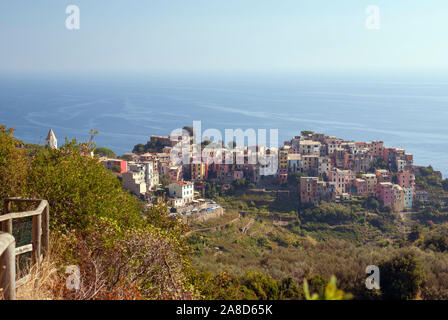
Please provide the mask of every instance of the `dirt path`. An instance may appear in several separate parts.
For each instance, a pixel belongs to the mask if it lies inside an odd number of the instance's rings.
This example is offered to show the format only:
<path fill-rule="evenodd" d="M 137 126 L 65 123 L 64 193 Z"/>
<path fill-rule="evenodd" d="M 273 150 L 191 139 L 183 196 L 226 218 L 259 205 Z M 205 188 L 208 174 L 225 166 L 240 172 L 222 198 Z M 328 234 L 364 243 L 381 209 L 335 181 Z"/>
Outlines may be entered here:
<path fill-rule="evenodd" d="M 242 232 L 243 234 L 247 234 L 248 231 L 251 226 L 255 221 L 253 218 L 251 218 L 247 225 L 243 228 Z"/>
<path fill-rule="evenodd" d="M 193 233 L 196 232 L 210 231 L 214 231 L 222 229 L 226 226 L 233 223 L 237 221 L 241 218 L 240 214 L 238 217 L 221 225 L 212 227 L 198 229 L 192 230 L 186 233 L 185 236 L 187 237 Z"/>

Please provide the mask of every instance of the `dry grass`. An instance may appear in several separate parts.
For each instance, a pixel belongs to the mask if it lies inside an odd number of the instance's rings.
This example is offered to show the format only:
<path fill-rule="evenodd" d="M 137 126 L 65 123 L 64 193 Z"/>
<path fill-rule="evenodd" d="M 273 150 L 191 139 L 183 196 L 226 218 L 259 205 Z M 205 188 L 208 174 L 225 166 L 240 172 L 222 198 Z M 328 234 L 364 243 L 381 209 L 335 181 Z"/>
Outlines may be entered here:
<path fill-rule="evenodd" d="M 45 257 L 41 263 L 40 269 L 35 265 L 24 270 L 19 270 L 19 276 L 25 275 L 23 280 L 17 286 L 17 290 L 16 294 L 18 300 L 57 300 L 62 298 L 62 290 L 56 288 L 60 288 L 63 281 L 59 274 L 59 270 L 56 263 L 52 258 L 51 254 Z"/>

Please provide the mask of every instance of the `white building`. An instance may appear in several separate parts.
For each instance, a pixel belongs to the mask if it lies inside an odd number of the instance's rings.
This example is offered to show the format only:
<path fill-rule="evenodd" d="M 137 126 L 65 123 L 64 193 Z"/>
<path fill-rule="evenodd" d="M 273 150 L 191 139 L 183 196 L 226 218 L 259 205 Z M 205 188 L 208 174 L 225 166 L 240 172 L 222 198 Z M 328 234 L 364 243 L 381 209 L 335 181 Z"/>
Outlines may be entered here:
<path fill-rule="evenodd" d="M 413 204 L 413 189 L 411 188 L 404 188 L 405 198 L 405 208 L 412 208 Z"/>
<path fill-rule="evenodd" d="M 52 129 L 50 129 L 46 139 L 46 145 L 50 147 L 48 148 L 54 149 L 58 149 L 58 146 L 56 137 Z"/>
<path fill-rule="evenodd" d="M 147 186 L 145 180 L 145 174 L 143 170 L 133 171 L 131 170 L 127 172 L 122 174 L 123 180 L 123 187 L 128 190 L 132 193 L 138 195 L 143 195 L 145 194 L 147 190 Z"/>
<path fill-rule="evenodd" d="M 154 164 L 151 160 L 150 162 L 143 162 L 145 174 L 145 181 L 147 185 L 148 190 L 153 190 L 159 183 L 159 174 L 154 169 Z"/>
<path fill-rule="evenodd" d="M 406 170 L 406 166 L 407 162 L 404 160 L 399 160 L 395 161 L 397 162 L 397 171 L 404 171 Z"/>
<path fill-rule="evenodd" d="M 332 168 L 331 159 L 328 157 L 319 157 L 318 162 L 318 174 L 321 178 L 328 170 L 329 172 Z"/>
<path fill-rule="evenodd" d="M 194 199 L 194 184 L 190 182 L 176 181 L 176 182 L 169 184 L 169 194 L 172 199 L 173 197 L 172 203 L 173 203 L 175 207 L 183 206 L 183 205 L 191 203 Z"/>
<path fill-rule="evenodd" d="M 320 153 L 321 143 L 317 141 L 307 140 L 303 140 L 299 142 L 299 153 L 303 155 L 320 155 Z"/>
<path fill-rule="evenodd" d="M 146 185 L 147 192 L 148 191 L 155 189 L 159 183 L 159 177 L 158 172 L 154 170 L 154 163 L 151 161 L 146 161 L 144 162 L 128 162 L 128 170 L 132 172 L 141 174 L 144 178 L 143 180 Z"/>

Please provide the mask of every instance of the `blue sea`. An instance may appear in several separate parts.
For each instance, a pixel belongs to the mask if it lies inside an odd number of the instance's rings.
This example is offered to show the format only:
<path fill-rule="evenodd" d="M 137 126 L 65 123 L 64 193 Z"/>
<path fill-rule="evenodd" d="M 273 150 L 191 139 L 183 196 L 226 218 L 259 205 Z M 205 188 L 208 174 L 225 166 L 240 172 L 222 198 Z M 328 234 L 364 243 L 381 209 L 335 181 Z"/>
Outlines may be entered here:
<path fill-rule="evenodd" d="M 387 146 L 402 147 L 414 154 L 415 164 L 430 165 L 448 175 L 448 75 L 438 74 L 386 74 L 264 73 L 241 74 L 223 73 L 198 74 L 86 74 L 0 75 L 0 124 L 16 128 L 16 137 L 28 142 L 43 144 L 49 128 L 53 129 L 60 142 L 66 137 L 87 140 L 91 128 L 100 131 L 96 138 L 97 145 L 110 148 L 119 154 L 131 151 L 134 144 L 146 142 L 151 134 L 166 135 L 174 129 L 189 125 L 195 120 L 202 120 L 202 129 L 217 128 L 224 133 L 224 129 L 251 128 L 279 129 L 280 143 L 305 130 L 311 130 L 356 141 L 383 140 Z"/>

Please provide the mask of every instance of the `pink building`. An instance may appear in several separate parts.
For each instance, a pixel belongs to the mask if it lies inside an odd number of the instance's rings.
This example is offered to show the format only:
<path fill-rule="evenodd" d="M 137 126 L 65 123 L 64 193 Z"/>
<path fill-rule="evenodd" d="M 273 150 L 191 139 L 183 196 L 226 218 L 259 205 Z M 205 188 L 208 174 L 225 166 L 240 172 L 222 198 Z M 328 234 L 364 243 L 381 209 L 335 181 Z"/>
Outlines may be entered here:
<path fill-rule="evenodd" d="M 405 207 L 405 192 L 403 188 L 398 185 L 387 182 L 382 182 L 377 184 L 377 198 L 381 201 L 384 206 L 390 206 L 397 212 L 403 211 Z"/>
<path fill-rule="evenodd" d="M 337 194 L 340 194 L 349 192 L 353 181 L 356 177 L 352 170 L 341 170 L 336 168 L 336 169 L 329 171 L 327 171 L 326 175 L 328 180 L 334 187 Z"/>
<path fill-rule="evenodd" d="M 389 205 L 392 206 L 394 202 L 394 193 L 393 184 L 389 182 L 381 182 L 377 184 L 377 189 L 376 196 L 379 201 L 385 206 Z"/>
<path fill-rule="evenodd" d="M 399 185 L 403 188 L 414 188 L 415 184 L 415 175 L 411 173 L 403 171 L 397 174 L 398 184 Z"/>
<path fill-rule="evenodd" d="M 286 169 L 281 169 L 280 171 L 279 169 L 279 174 L 278 176 L 280 184 L 282 184 L 287 183 L 288 177 L 288 170 Z"/>
<path fill-rule="evenodd" d="M 120 160 L 116 159 L 107 159 L 100 162 L 109 170 L 113 170 L 117 169 L 120 170 L 116 172 L 120 173 L 126 173 L 127 171 L 127 161 Z"/>
<path fill-rule="evenodd" d="M 300 180 L 300 199 L 301 203 L 317 203 L 319 200 L 318 186 L 319 182 L 319 178 L 317 177 L 301 177 Z"/>
<path fill-rule="evenodd" d="M 362 179 L 355 179 L 354 181 L 354 185 L 356 192 L 357 195 L 359 196 L 363 196 L 368 194 L 368 185 L 366 180 Z"/>
<path fill-rule="evenodd" d="M 369 150 L 371 154 L 374 158 L 383 158 L 383 155 L 384 145 L 383 141 L 372 141 L 368 146 Z"/>
<path fill-rule="evenodd" d="M 139 161 L 152 161 L 154 157 L 154 155 L 150 153 L 145 153 L 141 155 L 140 155 L 139 159 L 141 160 Z"/>
<path fill-rule="evenodd" d="M 377 169 L 375 172 L 375 173 L 377 177 L 377 181 L 380 182 L 392 182 L 392 177 L 391 173 L 387 170 L 383 169 Z"/>

